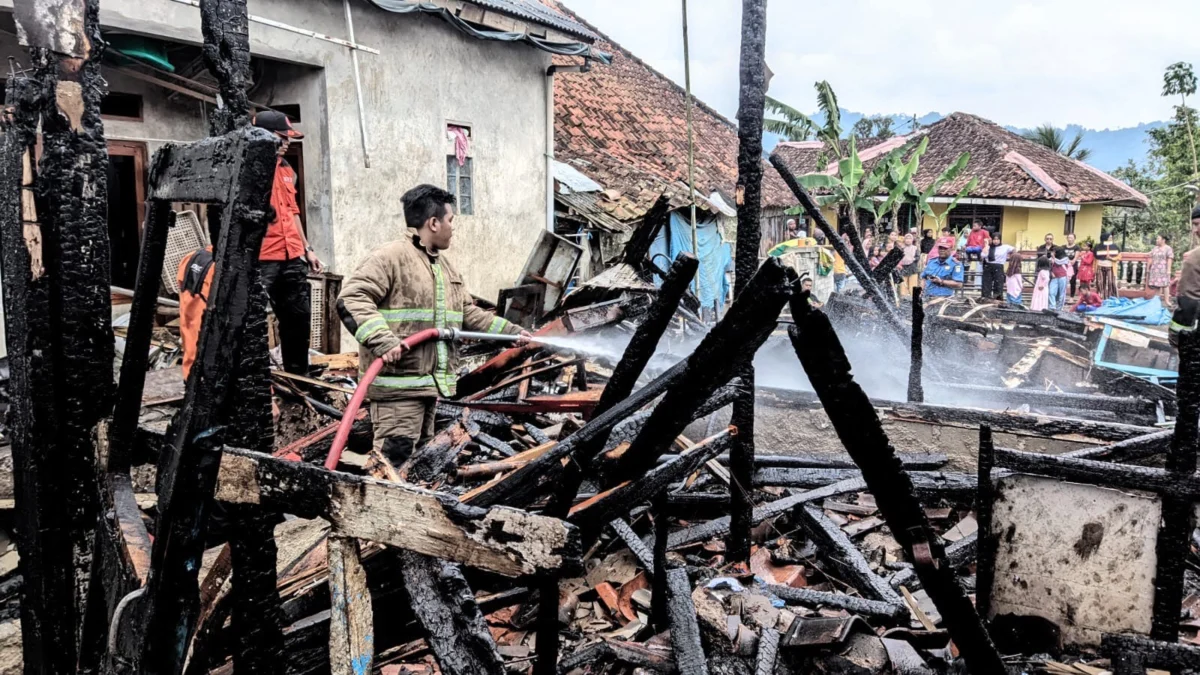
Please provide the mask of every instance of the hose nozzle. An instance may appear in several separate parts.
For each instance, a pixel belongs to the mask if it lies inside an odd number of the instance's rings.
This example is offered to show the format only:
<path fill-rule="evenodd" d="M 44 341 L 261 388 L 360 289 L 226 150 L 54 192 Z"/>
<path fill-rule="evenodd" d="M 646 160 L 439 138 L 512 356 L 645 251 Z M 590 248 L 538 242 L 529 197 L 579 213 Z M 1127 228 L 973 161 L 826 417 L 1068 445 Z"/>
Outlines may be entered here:
<path fill-rule="evenodd" d="M 521 338 L 517 335 L 500 334 L 466 331 L 460 329 L 453 328 L 449 329 L 442 329 L 438 338 L 456 342 L 464 340 L 473 340 L 499 342 L 515 342 Z"/>

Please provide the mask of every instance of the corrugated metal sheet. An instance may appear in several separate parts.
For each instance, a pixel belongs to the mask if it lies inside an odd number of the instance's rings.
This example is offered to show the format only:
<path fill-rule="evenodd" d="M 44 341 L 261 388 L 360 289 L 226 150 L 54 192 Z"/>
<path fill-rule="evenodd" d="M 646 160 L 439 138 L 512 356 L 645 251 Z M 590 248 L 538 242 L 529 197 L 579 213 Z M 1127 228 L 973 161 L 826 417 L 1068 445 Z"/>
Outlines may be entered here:
<path fill-rule="evenodd" d="M 630 226 L 611 216 L 600 207 L 597 200 L 601 193 L 591 192 L 577 192 L 566 194 L 556 194 L 555 198 L 558 203 L 567 208 L 569 212 L 586 220 L 601 229 L 615 233 L 627 233 L 633 230 Z"/>
<path fill-rule="evenodd" d="M 595 35 L 578 23 L 550 9 L 536 0 L 469 0 L 475 4 L 554 28 L 563 32 L 595 40 Z"/>

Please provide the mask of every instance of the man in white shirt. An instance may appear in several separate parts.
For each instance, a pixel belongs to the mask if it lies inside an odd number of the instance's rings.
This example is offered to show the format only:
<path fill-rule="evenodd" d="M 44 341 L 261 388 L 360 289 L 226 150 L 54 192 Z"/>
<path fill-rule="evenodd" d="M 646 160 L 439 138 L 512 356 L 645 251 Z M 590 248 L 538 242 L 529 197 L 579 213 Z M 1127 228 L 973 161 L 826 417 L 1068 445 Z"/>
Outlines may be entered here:
<path fill-rule="evenodd" d="M 981 296 L 984 300 L 992 300 L 1003 301 L 1005 290 L 1005 264 L 1015 247 L 1001 243 L 1001 234 L 997 231 L 992 234 L 989 244 L 980 255 L 983 265 L 982 275 Z"/>

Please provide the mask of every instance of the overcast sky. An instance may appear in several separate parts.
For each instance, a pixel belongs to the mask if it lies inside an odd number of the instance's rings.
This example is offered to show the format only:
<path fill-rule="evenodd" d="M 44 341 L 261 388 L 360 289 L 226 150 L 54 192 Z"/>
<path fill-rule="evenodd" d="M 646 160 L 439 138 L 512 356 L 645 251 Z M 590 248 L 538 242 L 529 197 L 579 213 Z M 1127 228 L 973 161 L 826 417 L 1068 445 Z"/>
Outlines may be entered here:
<path fill-rule="evenodd" d="M 905 0 L 769 0 L 767 60 L 775 75 L 769 94 L 807 112 L 816 109 L 812 82 L 829 79 L 844 109 L 867 113 L 971 112 L 1004 124 L 1027 127 L 1050 121 L 1059 126 L 1074 122 L 1092 128 L 1119 128 L 1170 117 L 1172 103 L 1160 97 L 1164 66 L 1182 59 L 1200 66 L 1200 0 Z M 680 0 L 564 0 L 569 7 L 643 60 L 681 84 L 683 73 Z M 731 118 L 736 115 L 741 2 L 737 0 L 688 0 L 693 92 Z"/>

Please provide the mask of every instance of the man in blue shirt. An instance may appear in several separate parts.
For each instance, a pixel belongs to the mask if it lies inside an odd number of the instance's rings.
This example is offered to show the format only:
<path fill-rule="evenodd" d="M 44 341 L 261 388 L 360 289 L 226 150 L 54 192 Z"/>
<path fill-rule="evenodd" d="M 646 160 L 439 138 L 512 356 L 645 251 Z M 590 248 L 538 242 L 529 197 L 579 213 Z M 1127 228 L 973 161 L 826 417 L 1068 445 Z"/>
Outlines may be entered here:
<path fill-rule="evenodd" d="M 964 278 L 962 264 L 956 260 L 950 257 L 951 250 L 944 246 L 939 246 L 937 257 L 930 259 L 920 277 L 926 280 L 925 293 L 926 297 L 947 297 L 953 295 L 955 289 L 962 287 Z"/>

